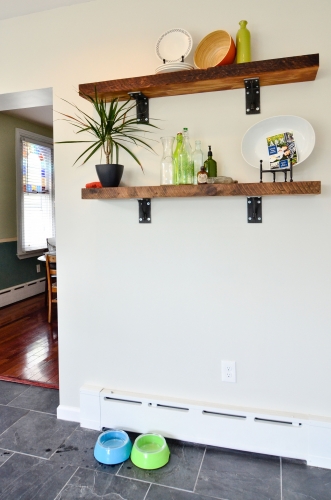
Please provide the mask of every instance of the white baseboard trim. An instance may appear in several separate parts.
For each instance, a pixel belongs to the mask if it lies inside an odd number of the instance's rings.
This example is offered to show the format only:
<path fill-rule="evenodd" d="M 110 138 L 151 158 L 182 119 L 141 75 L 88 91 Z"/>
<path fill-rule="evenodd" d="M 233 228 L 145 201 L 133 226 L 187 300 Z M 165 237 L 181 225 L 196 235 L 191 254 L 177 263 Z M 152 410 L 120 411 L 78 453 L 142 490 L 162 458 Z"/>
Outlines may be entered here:
<path fill-rule="evenodd" d="M 66 413 L 66 419 L 76 421 L 79 412 L 81 426 L 100 431 L 104 427 L 121 429 L 141 433 L 155 432 L 167 437 L 201 444 L 304 460 L 311 466 L 331 469 L 331 419 L 316 416 L 278 412 L 270 412 L 266 410 L 240 408 L 200 402 L 166 398 L 156 396 L 118 391 L 95 386 L 85 385 L 80 389 L 80 412 L 74 408 L 73 418 L 69 418 L 70 410 L 58 411 L 58 417 Z"/>
<path fill-rule="evenodd" d="M 88 385 L 84 385 L 80 391 L 80 411 L 81 419 L 80 421 L 81 427 L 97 430 L 101 430 L 101 422 L 100 393 L 102 390 L 102 388 L 96 386 Z"/>
<path fill-rule="evenodd" d="M 327 469 L 331 469 L 331 459 L 329 458 L 322 457 L 318 456 L 311 456 L 307 458 L 307 465 L 315 467 L 323 468 Z"/>
<path fill-rule="evenodd" d="M 75 422 L 80 423 L 80 409 L 81 408 L 68 406 L 60 405 L 57 408 L 57 418 L 62 420 L 71 421 Z"/>
<path fill-rule="evenodd" d="M 44 292 L 45 290 L 46 277 L 32 281 L 20 284 L 6 289 L 0 290 L 0 308 Z"/>

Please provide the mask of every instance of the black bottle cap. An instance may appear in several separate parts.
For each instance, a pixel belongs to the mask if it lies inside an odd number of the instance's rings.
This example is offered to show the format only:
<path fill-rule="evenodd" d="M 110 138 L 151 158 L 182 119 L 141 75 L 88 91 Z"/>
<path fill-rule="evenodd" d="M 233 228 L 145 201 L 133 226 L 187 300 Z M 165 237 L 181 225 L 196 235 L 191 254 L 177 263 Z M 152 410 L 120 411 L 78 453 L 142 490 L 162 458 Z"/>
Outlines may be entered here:
<path fill-rule="evenodd" d="M 209 147 L 208 156 L 212 156 L 211 146 L 207 146 Z"/>

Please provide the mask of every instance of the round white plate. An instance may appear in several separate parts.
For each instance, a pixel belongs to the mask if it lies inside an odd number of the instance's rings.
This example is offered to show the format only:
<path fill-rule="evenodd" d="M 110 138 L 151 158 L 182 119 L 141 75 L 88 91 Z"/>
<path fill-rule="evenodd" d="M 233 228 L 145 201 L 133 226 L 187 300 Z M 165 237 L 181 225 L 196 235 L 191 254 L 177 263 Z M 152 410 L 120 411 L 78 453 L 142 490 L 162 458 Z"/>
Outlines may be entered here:
<path fill-rule="evenodd" d="M 260 167 L 260 160 L 263 160 L 263 169 L 269 169 L 269 157 L 267 143 L 267 137 L 285 132 L 293 132 L 294 140 L 296 144 L 298 159 L 298 164 L 302 162 L 309 157 L 314 148 L 315 142 L 315 133 L 313 128 L 309 122 L 301 117 L 289 115 L 281 115 L 265 119 L 259 122 L 247 130 L 243 138 L 241 148 L 242 155 L 246 162 L 252 166 L 258 168 Z"/>
<path fill-rule="evenodd" d="M 176 68 L 171 67 L 167 67 L 167 68 L 156 70 L 155 69 L 155 73 L 165 73 L 170 72 L 183 71 L 187 71 L 195 69 L 192 67 L 188 68 L 182 67 L 174 67 Z"/>
<path fill-rule="evenodd" d="M 193 65 L 187 63 L 183 63 L 182 62 L 178 63 L 169 63 L 163 64 L 157 67 L 156 69 L 158 70 L 162 70 L 162 69 L 170 67 L 175 68 L 185 68 L 190 69 L 194 67 Z"/>
<path fill-rule="evenodd" d="M 169 30 L 161 35 L 156 44 L 156 54 L 162 61 L 165 60 L 168 62 L 177 62 L 182 60 L 182 56 L 187 57 L 191 51 L 192 47 L 192 37 L 187 31 L 183 29 L 178 28 Z"/>
<path fill-rule="evenodd" d="M 189 67 L 167 67 L 163 68 L 157 68 L 155 71 L 155 73 L 165 72 L 172 71 L 185 71 L 192 70 L 195 68 Z"/>

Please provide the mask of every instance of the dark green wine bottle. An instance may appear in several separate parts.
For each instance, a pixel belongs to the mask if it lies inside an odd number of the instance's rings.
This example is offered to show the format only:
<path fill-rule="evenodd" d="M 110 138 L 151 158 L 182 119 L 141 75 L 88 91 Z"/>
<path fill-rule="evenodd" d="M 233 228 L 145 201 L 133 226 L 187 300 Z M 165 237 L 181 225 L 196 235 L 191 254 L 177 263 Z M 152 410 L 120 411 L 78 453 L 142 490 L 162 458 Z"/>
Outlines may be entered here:
<path fill-rule="evenodd" d="M 212 158 L 212 155 L 211 146 L 207 146 L 209 147 L 208 156 L 207 160 L 205 160 L 204 164 L 207 174 L 208 172 L 208 177 L 217 177 L 217 165 L 216 161 Z"/>

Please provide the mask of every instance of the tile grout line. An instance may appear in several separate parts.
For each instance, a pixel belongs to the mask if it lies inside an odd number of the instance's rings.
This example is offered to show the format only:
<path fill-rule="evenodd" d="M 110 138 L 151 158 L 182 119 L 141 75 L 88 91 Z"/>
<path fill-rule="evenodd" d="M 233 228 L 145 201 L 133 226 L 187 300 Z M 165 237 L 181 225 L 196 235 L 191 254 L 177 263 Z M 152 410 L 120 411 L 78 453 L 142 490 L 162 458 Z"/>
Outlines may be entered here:
<path fill-rule="evenodd" d="M 26 411 L 28 412 L 23 415 L 15 422 L 6 429 L 1 433 L 0 432 L 0 437 L 4 434 L 22 419 L 26 417 L 30 412 L 33 412 L 33 410 L 28 410 Z M 46 460 L 49 460 L 54 454 L 58 450 L 56 450 L 51 454 L 49 458 L 41 457 L 37 455 L 32 455 L 15 450 L 7 450 L 16 453 L 20 453 L 24 455 L 31 456 L 39 458 Z M 70 434 L 66 439 L 68 439 L 75 431 L 79 425 L 79 422 L 76 427 Z M 45 415 L 49 415 L 55 417 L 57 416 L 52 414 L 51 414 L 47 414 Z M 35 412 L 37 413 L 41 413 L 46 414 L 44 412 Z M 1 442 L 0 445 L 1 447 Z"/>
<path fill-rule="evenodd" d="M 10 458 L 12 457 L 14 453 L 13 453 L 9 456 L 8 456 L 6 460 L 2 463 L 1 462 L 0 469 L 9 459 Z M 8 451 L 9 453 L 9 450 L 5 450 L 3 451 Z"/>
<path fill-rule="evenodd" d="M 166 488 L 172 490 L 180 491 L 188 493 L 195 496 L 200 496 L 200 494 L 195 492 L 191 490 L 180 488 L 175 486 L 167 485 L 159 483 L 150 483 L 150 486 L 154 485 L 162 488 Z M 218 500 L 223 500 L 218 497 L 210 496 L 208 496 L 208 499 L 213 500 L 213 499 Z M 119 477 L 124 477 L 127 479 L 132 479 L 134 478 L 126 478 L 126 476 L 121 476 Z M 140 480 L 135 479 L 133 480 L 139 481 L 140 481 Z M 143 482 L 148 482 L 146 481 L 142 481 Z"/>
<path fill-rule="evenodd" d="M 282 457 L 280 457 L 280 486 L 281 500 L 283 500 L 283 492 L 282 475 Z"/>
<path fill-rule="evenodd" d="M 193 492 L 194 493 L 196 489 L 197 484 L 199 477 L 202 466 L 206 452 L 206 448 L 205 446 L 204 452 L 200 465 L 197 475 L 197 477 L 194 485 Z"/>
<path fill-rule="evenodd" d="M 38 456 L 40 455 L 36 455 L 30 454 L 15 450 L 11 450 L 6 448 L 0 448 L 3 450 L 11 452 L 13 455 L 15 454 L 27 456 L 42 460 L 49 461 L 49 458 Z M 9 458 L 11 458 L 10 456 Z"/>
<path fill-rule="evenodd" d="M 50 461 L 50 460 L 58 450 L 59 448 L 59 447 L 48 457 L 43 457 L 39 455 L 36 455 L 30 454 L 15 450 L 11 450 L 6 448 L 1 448 L 1 446 L 0 445 L 0 449 L 11 452 L 14 454 L 19 454 L 27 456 L 29 456 L 43 460 L 45 460 Z M 79 424 L 77 426 L 66 439 L 67 439 L 76 431 Z M 10 429 L 11 426 L 7 429 L 6 430 Z M 21 417 L 22 419 L 25 415 Z M 12 424 L 13 426 L 16 422 L 13 424 Z"/>
<path fill-rule="evenodd" d="M 4 492 L 5 494 L 10 493 L 10 490 L 12 490 L 12 486 L 16 484 L 17 484 L 18 480 L 22 479 L 28 473 L 32 471 L 33 471 L 34 467 L 38 466 L 40 464 L 36 463 L 38 464 L 33 464 L 29 466 L 28 465 L 28 469 L 24 470 L 24 468 L 20 470 L 17 470 L 15 476 L 14 481 L 11 481 L 5 488 Z M 2 498 L 7 498 L 7 495 L 6 497 L 2 496 Z M 16 454 L 14 453 L 12 456 L 13 456 Z"/>
<path fill-rule="evenodd" d="M 8 408 L 15 408 L 29 411 L 30 412 L 39 413 L 52 416 L 57 417 L 56 413 L 51 413 L 39 410 L 28 409 L 23 407 L 13 406 L 11 406 L 7 405 Z"/>
<path fill-rule="evenodd" d="M 0 407 L 4 407 L 18 409 L 25 410 L 28 412 L 43 413 L 41 414 L 51 415 L 56 417 L 57 416 L 56 413 L 51 413 L 44 411 L 40 410 L 36 410 L 23 407 L 19 406 L 13 406 L 9 403 L 5 405 L 0 403 Z"/>
<path fill-rule="evenodd" d="M 1 433 L 0 432 L 0 436 L 1 436 L 6 432 L 18 422 L 27 415 L 28 415 L 29 411 L 28 409 L 27 412 L 23 415 L 16 421 L 7 428 Z"/>
<path fill-rule="evenodd" d="M 129 477 L 122 475 L 116 473 L 115 476 L 122 478 L 127 479 L 131 481 L 135 481 L 144 483 L 153 484 L 154 484 L 147 480 L 139 479 L 133 477 Z M 156 482 L 155 484 L 157 484 Z M 187 491 L 186 489 L 185 491 Z"/>
<path fill-rule="evenodd" d="M 121 470 L 124 464 L 124 463 L 123 461 L 119 468 L 115 474 L 115 476 L 118 476 L 119 471 Z"/>
<path fill-rule="evenodd" d="M 161 486 L 165 488 L 172 489 L 180 491 L 182 491 L 193 494 L 195 492 L 194 491 L 187 489 L 180 488 L 175 486 L 162 484 L 163 483 L 151 482 L 147 480 L 141 479 L 139 479 L 134 477 L 130 477 L 116 473 L 115 476 L 126 479 L 132 481 L 140 482 L 150 484 L 150 485 Z M 209 498 L 213 498 L 215 497 L 211 497 Z"/>
<path fill-rule="evenodd" d="M 152 484 L 151 482 L 146 493 L 143 500 L 146 500 L 148 494 L 151 488 Z"/>
<path fill-rule="evenodd" d="M 7 405 L 3 405 L 6 406 L 7 406 L 20 396 L 22 395 L 20 394 L 24 394 L 31 386 L 30 385 L 26 385 L 26 389 L 21 393 L 20 392 L 19 396 L 15 396 L 14 399 L 8 402 Z"/>
<path fill-rule="evenodd" d="M 72 436 L 73 434 L 78 428 L 80 424 L 78 423 L 75 429 L 73 429 L 73 431 L 64 439 L 63 443 L 60 444 L 62 444 Z M 54 452 L 50 455 L 49 460 L 56 454 L 59 449 L 60 445 L 59 445 Z"/>
<path fill-rule="evenodd" d="M 79 469 L 79 465 L 76 470 L 73 473 L 65 484 L 60 491 L 56 496 L 54 499 L 55 500 L 60 499 L 59 495 L 61 495 L 61 494 L 66 486 L 67 486 L 69 482 L 72 478 L 77 472 Z"/>

